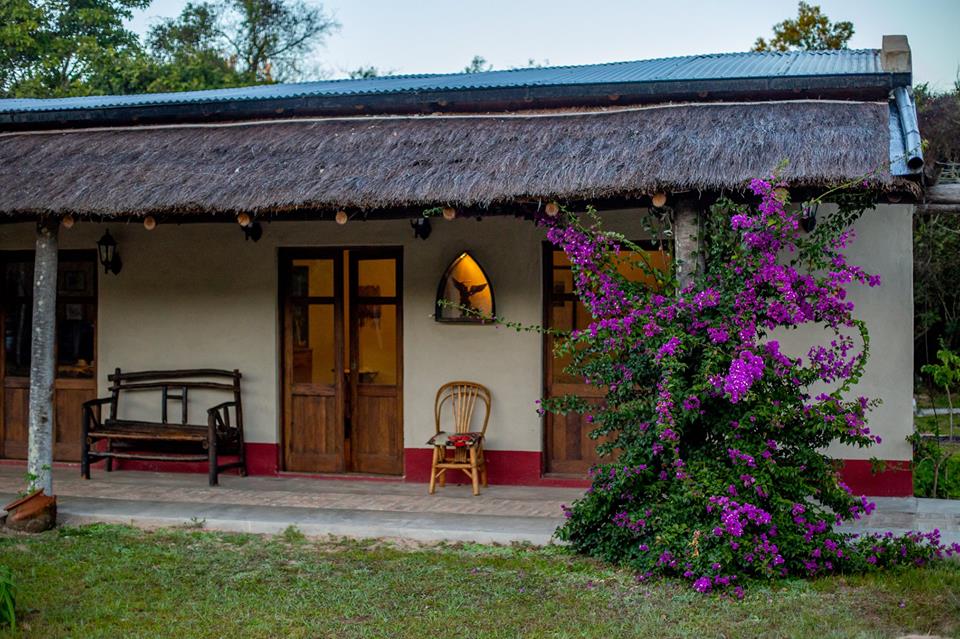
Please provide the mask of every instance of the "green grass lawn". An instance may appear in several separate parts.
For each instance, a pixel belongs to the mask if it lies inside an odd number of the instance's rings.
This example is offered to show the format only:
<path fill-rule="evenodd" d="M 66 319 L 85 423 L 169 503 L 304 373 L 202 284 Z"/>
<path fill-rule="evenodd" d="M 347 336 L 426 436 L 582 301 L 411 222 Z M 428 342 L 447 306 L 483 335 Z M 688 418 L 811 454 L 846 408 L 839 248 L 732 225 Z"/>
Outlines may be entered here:
<path fill-rule="evenodd" d="M 743 601 L 699 595 L 680 583 L 637 584 L 631 574 L 570 555 L 565 549 L 462 545 L 402 547 L 374 542 L 307 540 L 295 531 L 275 537 L 179 530 L 144 532 L 124 527 L 98 525 L 61 529 L 37 536 L 0 535 L 0 564 L 11 566 L 18 582 L 19 631 L 0 636 L 59 637 L 335 637 L 724 637 L 890 637 L 909 632 L 960 636 L 960 564 L 953 562 L 927 570 L 903 570 L 881 575 L 786 582 L 772 586 L 754 585 Z"/>

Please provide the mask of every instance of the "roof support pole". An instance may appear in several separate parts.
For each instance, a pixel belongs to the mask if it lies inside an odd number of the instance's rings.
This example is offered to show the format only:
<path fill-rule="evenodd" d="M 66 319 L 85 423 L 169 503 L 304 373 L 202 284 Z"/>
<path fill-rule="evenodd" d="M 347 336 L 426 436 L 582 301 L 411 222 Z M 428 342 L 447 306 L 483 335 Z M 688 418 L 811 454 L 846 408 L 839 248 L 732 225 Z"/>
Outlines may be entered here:
<path fill-rule="evenodd" d="M 674 207 L 673 214 L 673 231 L 675 244 L 674 255 L 678 280 L 681 289 L 685 288 L 691 284 L 697 271 L 700 266 L 701 256 L 699 249 L 700 221 L 700 211 L 699 200 L 692 198 L 681 198 Z"/>
<path fill-rule="evenodd" d="M 37 230 L 34 273 L 29 402 L 28 472 L 32 489 L 41 489 L 49 496 L 53 494 L 52 479 L 53 447 L 56 314 L 56 301 L 58 266 L 58 219 L 38 221 Z"/>

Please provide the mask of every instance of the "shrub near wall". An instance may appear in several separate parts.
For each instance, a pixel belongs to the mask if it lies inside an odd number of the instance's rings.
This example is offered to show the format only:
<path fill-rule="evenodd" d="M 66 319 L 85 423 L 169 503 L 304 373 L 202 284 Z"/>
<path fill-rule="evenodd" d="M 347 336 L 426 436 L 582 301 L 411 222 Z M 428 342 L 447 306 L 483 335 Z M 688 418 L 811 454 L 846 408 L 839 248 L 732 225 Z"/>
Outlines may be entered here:
<path fill-rule="evenodd" d="M 690 285 L 677 292 L 676 277 L 647 270 L 655 286 L 627 281 L 617 269 L 631 243 L 602 229 L 597 218 L 568 214 L 543 218 L 550 241 L 565 251 L 573 266 L 576 292 L 595 320 L 560 344 L 560 354 L 572 357 L 569 370 L 608 390 L 604 407 L 591 406 L 572 396 L 545 401 L 544 410 L 584 412 L 596 427 L 593 436 L 606 438 L 601 450 L 617 452 L 616 461 L 593 468 L 591 489 L 565 512 L 568 518 L 557 534 L 582 553 L 636 568 L 640 580 L 659 574 L 684 577 L 697 591 L 731 590 L 739 594 L 745 580 L 869 570 L 900 563 L 924 563 L 959 550 L 941 546 L 938 534 L 856 538 L 833 527 L 869 514 L 875 505 L 846 488 L 823 449 L 833 442 L 865 447 L 881 441 L 866 424 L 874 399 L 851 396 L 850 389 L 862 376 L 869 349 L 868 327 L 855 317 L 847 293 L 849 286 L 879 286 L 879 279 L 846 260 L 843 251 L 854 238 L 849 226 L 863 212 L 865 197 L 841 197 L 839 211 L 805 234 L 799 226 L 809 208 L 788 206 L 786 191 L 773 179 L 754 180 L 749 187 L 761 202 L 754 207 L 721 200 L 705 216 L 701 249 L 705 265 Z M 824 338 L 799 359 L 785 355 L 771 334 L 811 324 L 821 327 Z"/>

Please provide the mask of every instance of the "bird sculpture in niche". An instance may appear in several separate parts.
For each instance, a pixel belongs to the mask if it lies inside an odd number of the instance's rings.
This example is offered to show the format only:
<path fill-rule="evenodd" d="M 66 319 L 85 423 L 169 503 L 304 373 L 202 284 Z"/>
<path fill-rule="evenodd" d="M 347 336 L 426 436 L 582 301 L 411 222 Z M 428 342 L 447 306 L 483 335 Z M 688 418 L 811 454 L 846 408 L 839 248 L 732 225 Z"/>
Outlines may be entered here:
<path fill-rule="evenodd" d="M 470 301 L 473 296 L 481 292 L 487 288 L 488 284 L 486 283 L 471 285 L 469 281 L 460 281 L 455 278 L 451 278 L 459 294 L 459 305 L 463 313 L 470 311 L 480 311 L 472 305 Z"/>

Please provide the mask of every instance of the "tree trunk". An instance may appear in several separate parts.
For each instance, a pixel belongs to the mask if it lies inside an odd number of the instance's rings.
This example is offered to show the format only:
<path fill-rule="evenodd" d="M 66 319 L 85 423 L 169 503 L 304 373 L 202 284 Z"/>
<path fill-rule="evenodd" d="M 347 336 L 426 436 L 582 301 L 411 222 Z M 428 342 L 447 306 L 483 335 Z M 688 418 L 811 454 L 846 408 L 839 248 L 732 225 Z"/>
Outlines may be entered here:
<path fill-rule="evenodd" d="M 947 396 L 948 404 L 949 416 L 948 420 L 949 426 L 949 440 L 951 444 L 953 442 L 954 432 L 954 420 L 953 405 L 949 385 L 945 386 Z"/>
<path fill-rule="evenodd" d="M 700 258 L 699 251 L 699 223 L 700 219 L 699 210 L 699 203 L 695 200 L 686 198 L 680 200 L 674 209 L 673 228 L 675 247 L 674 254 L 679 284 L 681 289 L 686 288 L 692 282 L 697 270 Z"/>
<path fill-rule="evenodd" d="M 52 479 L 54 410 L 55 346 L 56 324 L 56 302 L 58 263 L 57 223 L 40 222 L 37 228 L 34 281 L 29 408 L 28 472 L 31 477 L 32 489 L 43 489 L 48 496 L 53 494 Z"/>

